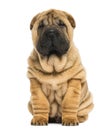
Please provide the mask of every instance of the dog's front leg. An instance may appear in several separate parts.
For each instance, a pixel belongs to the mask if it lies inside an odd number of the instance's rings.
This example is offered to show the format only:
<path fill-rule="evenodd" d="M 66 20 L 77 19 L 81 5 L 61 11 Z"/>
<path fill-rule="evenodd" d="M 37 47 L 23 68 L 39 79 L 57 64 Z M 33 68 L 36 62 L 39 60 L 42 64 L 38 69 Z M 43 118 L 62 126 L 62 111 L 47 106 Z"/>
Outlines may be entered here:
<path fill-rule="evenodd" d="M 76 80 L 72 79 L 73 80 L 70 80 L 68 84 L 68 88 L 62 103 L 62 124 L 65 125 L 77 125 L 79 124 L 78 120 L 77 115 L 78 110 L 80 101 L 81 89 L 81 84 L 80 80 Z"/>
<path fill-rule="evenodd" d="M 41 89 L 40 84 L 36 79 L 30 79 L 30 83 L 31 87 L 30 85 L 31 96 L 31 100 L 30 103 L 31 101 L 32 109 L 33 119 L 31 120 L 31 124 L 34 125 L 47 125 L 48 123 L 49 107 L 49 103 L 47 99 L 43 93 Z"/>

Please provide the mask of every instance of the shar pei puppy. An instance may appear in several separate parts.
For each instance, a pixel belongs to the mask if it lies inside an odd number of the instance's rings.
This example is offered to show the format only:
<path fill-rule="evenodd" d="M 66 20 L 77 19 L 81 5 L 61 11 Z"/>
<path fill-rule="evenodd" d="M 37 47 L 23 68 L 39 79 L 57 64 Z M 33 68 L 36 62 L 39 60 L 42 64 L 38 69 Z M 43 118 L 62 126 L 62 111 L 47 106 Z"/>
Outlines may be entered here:
<path fill-rule="evenodd" d="M 85 121 L 88 117 L 88 113 L 92 110 L 93 106 L 92 96 L 88 89 L 86 78 L 86 73 L 81 61 L 78 51 L 73 42 L 73 31 L 76 25 L 75 21 L 71 15 L 66 12 L 54 9 L 50 9 L 50 10 L 40 13 L 34 16 L 30 24 L 30 28 L 32 33 L 33 49 L 31 54 L 28 59 L 28 72 L 27 74 L 30 81 L 30 86 L 31 96 L 30 100 L 28 104 L 28 108 L 33 116 L 31 123 L 33 125 L 46 125 L 49 123 L 62 123 L 62 125 L 77 125 L 80 123 Z"/>

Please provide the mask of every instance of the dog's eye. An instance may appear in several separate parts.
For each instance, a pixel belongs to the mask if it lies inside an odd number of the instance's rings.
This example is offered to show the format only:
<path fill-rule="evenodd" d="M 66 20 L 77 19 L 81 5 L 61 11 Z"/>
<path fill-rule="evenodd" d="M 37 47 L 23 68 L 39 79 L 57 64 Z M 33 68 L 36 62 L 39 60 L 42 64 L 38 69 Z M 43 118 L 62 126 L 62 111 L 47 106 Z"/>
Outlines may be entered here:
<path fill-rule="evenodd" d="M 40 29 L 44 28 L 45 24 L 44 26 L 43 22 L 41 22 L 38 27 L 38 29 Z"/>
<path fill-rule="evenodd" d="M 67 26 L 61 21 L 59 21 L 58 26 L 63 27 Z"/>

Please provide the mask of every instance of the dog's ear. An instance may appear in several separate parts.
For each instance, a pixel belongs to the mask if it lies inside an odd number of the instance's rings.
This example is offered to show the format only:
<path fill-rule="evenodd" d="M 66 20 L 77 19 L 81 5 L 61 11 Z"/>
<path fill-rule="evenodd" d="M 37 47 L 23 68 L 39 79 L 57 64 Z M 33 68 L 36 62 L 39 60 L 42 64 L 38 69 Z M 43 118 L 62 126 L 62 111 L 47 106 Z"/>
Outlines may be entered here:
<path fill-rule="evenodd" d="M 74 18 L 69 14 L 64 11 L 63 11 L 70 23 L 73 28 L 77 27 L 76 26 L 76 24 Z"/>
<path fill-rule="evenodd" d="M 33 26 L 39 15 L 38 13 L 37 15 L 35 15 L 32 19 L 30 23 L 30 30 L 32 30 Z"/>

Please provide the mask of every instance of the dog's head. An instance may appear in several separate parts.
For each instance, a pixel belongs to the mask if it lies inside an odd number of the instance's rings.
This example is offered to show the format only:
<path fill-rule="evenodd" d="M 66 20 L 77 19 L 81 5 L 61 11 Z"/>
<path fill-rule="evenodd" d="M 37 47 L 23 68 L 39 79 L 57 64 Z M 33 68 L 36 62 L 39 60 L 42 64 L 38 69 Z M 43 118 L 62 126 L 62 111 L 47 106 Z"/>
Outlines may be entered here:
<path fill-rule="evenodd" d="M 73 38 L 72 39 L 73 32 L 73 28 L 75 28 L 75 22 L 72 16 L 69 14 L 63 11 L 62 11 L 51 9 L 52 10 L 45 11 L 36 15 L 32 20 L 30 24 L 30 28 L 32 31 L 32 37 L 34 45 L 34 46 L 39 53 L 40 55 L 44 56 L 48 56 L 48 57 L 53 54 L 58 55 L 56 56 L 60 57 L 66 53 L 67 53 L 68 50 L 70 46 L 70 44 Z"/>

